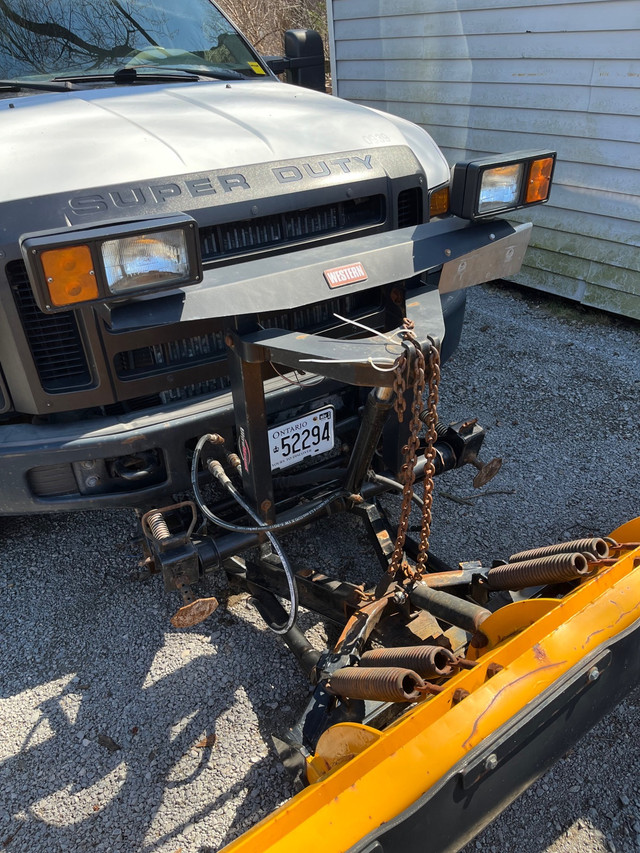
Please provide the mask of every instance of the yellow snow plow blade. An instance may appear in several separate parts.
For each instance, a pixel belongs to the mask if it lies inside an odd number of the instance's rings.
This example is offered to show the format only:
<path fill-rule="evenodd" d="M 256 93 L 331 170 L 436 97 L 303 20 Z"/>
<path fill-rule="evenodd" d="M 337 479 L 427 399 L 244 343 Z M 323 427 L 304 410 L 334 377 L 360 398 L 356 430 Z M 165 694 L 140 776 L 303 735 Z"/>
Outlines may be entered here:
<path fill-rule="evenodd" d="M 226 853 L 374 853 L 457 850 L 524 790 L 640 680 L 640 657 L 636 652 L 640 638 L 640 521 L 639 517 L 612 532 L 614 540 L 625 543 L 612 548 L 609 559 L 600 560 L 599 570 L 562 598 L 537 598 L 515 601 L 492 614 L 481 626 L 489 644 L 475 654 L 476 666 L 459 671 L 438 693 L 416 704 L 387 729 L 380 731 L 352 722 L 334 726 L 321 737 L 316 754 L 308 758 L 307 775 L 312 784 L 226 848 Z"/>

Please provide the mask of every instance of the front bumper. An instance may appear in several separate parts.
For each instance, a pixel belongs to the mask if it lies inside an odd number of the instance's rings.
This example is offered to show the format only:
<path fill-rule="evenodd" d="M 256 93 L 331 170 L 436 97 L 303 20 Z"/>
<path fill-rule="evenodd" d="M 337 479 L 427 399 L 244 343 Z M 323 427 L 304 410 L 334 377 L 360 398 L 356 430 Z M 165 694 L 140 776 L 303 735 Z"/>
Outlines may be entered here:
<path fill-rule="evenodd" d="M 138 330 L 167 327 L 187 321 L 230 318 L 312 304 L 337 294 L 345 295 L 399 281 L 416 279 L 429 270 L 441 271 L 444 290 L 440 302 L 428 293 L 407 291 L 408 302 L 418 305 L 428 300 L 428 333 L 441 342 L 443 361 L 454 351 L 460 337 L 465 301 L 463 289 L 471 284 L 516 273 L 528 240 L 528 226 L 513 228 L 505 222 L 475 225 L 451 218 L 412 228 L 209 271 L 203 284 L 162 298 L 136 301 L 104 310 L 104 319 L 115 333 L 135 335 Z M 233 440 L 234 418 L 230 391 L 197 401 L 115 417 L 50 424 L 16 424 L 0 427 L 0 476 L 4 487 L 0 496 L 0 515 L 127 506 L 143 509 L 161 502 L 165 497 L 189 488 L 188 450 L 203 433 L 215 430 Z M 268 412 L 272 418 L 337 393 L 344 387 L 328 380 L 314 390 L 295 388 L 277 377 L 265 386 Z M 366 281 L 330 290 L 323 272 L 329 268 L 361 263 L 367 271 Z"/>
<path fill-rule="evenodd" d="M 48 512 L 122 507 L 144 509 L 166 502 L 166 497 L 190 488 L 189 451 L 201 435 L 212 430 L 231 437 L 234 427 L 234 418 L 231 392 L 191 403 L 181 404 L 122 417 L 49 425 L 22 424 L 0 427 L 0 476 L 3 486 L 0 496 L 0 516 Z M 278 377 L 265 383 L 269 410 L 273 415 L 312 406 L 319 393 L 319 386 L 301 390 Z M 125 479 L 115 473 L 118 460 L 124 464 L 137 457 L 150 460 L 147 476 Z M 325 396 L 338 393 L 336 382 L 321 385 Z"/>

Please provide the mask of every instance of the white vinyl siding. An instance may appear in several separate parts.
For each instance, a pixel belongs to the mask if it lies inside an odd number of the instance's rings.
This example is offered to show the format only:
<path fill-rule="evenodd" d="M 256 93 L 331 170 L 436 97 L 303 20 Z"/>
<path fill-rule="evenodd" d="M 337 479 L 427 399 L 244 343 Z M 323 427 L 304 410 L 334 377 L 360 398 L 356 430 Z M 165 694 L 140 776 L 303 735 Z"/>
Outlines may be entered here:
<path fill-rule="evenodd" d="M 531 217 L 536 225 L 519 282 L 640 319 L 640 0 L 540 0 L 524 3 L 519 0 L 327 0 L 331 25 L 333 87 L 337 95 L 405 117 L 429 130 L 450 162 L 487 154 L 552 147 L 559 154 L 550 204 L 515 217 L 519 222 Z"/>

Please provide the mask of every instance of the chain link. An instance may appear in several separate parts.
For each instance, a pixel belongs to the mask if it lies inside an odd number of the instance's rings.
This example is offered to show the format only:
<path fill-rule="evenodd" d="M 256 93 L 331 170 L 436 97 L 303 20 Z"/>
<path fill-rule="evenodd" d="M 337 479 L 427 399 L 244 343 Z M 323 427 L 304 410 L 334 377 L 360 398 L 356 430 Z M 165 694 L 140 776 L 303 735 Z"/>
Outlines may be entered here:
<path fill-rule="evenodd" d="M 403 423 L 406 406 L 405 391 L 406 393 L 406 380 L 408 372 L 408 359 L 405 353 L 400 358 L 395 369 L 394 376 L 393 389 L 395 393 L 394 409 L 399 423 Z"/>
<path fill-rule="evenodd" d="M 436 455 L 435 444 L 437 440 L 437 406 L 439 398 L 440 364 L 439 350 L 432 342 L 429 347 L 428 360 L 428 388 L 425 423 L 426 429 L 426 438 L 424 454 L 426 462 L 424 471 L 423 492 L 423 505 L 419 547 L 416 563 L 416 571 L 419 576 L 426 572 L 431 528 Z"/>
<path fill-rule="evenodd" d="M 403 422 L 406 406 L 405 393 L 408 387 L 409 376 L 413 373 L 411 389 L 413 393 L 408 441 L 403 448 L 403 463 L 400 473 L 403 490 L 397 536 L 388 571 L 389 575 L 396 576 L 401 569 L 406 575 L 420 575 L 426 570 L 432 514 L 433 487 L 437 414 L 438 386 L 440 377 L 439 354 L 437 347 L 432 342 L 429 347 L 427 360 L 413 331 L 413 322 L 404 319 L 405 341 L 412 346 L 412 356 L 405 354 L 400 358 L 396 367 L 393 386 L 395 393 L 395 409 L 399 423 Z M 428 390 L 427 399 L 425 467 L 423 511 L 416 568 L 412 570 L 403 560 L 404 547 L 409 524 L 415 475 L 415 468 L 420 440 L 419 436 L 422 425 L 423 397 L 426 386 Z"/>

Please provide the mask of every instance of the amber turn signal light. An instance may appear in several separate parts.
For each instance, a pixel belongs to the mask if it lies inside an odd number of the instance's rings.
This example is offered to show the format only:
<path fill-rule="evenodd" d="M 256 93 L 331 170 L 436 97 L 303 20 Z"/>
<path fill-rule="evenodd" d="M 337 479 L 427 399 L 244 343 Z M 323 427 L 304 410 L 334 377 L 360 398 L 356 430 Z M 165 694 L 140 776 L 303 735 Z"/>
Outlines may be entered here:
<path fill-rule="evenodd" d="M 47 288 L 52 304 L 57 307 L 98 299 L 98 289 L 92 256 L 89 246 L 83 245 L 78 245 L 42 251 L 40 258 Z"/>
<path fill-rule="evenodd" d="M 546 201 L 549 194 L 554 161 L 553 157 L 543 158 L 544 159 L 534 160 L 531 164 L 527 184 L 526 196 L 525 200 L 527 204 Z"/>
<path fill-rule="evenodd" d="M 429 213 L 430 217 L 440 216 L 446 214 L 449 210 L 449 187 L 445 186 L 431 192 L 429 200 Z"/>

